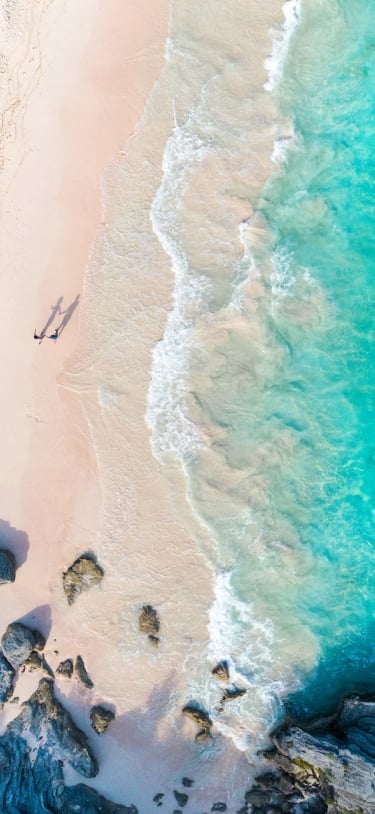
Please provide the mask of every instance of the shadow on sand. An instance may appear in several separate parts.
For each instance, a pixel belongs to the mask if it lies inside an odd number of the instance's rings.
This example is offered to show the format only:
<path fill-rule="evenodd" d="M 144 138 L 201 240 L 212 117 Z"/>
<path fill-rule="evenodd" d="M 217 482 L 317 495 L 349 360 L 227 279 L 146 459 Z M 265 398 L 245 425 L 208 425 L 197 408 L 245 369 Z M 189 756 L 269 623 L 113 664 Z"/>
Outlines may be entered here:
<path fill-rule="evenodd" d="M 26 532 L 17 529 L 11 526 L 7 521 L 0 519 L 0 548 L 8 548 L 14 555 L 17 568 L 21 566 L 26 560 L 29 547 L 29 541 Z"/>
<path fill-rule="evenodd" d="M 59 317 L 62 317 L 60 324 L 55 326 L 57 329 L 59 336 L 67 326 L 79 304 L 80 295 L 78 293 L 73 301 L 66 309 L 62 309 L 63 296 L 59 297 L 55 304 L 51 306 L 51 312 L 40 334 L 43 337 L 54 323 L 58 322 Z"/>

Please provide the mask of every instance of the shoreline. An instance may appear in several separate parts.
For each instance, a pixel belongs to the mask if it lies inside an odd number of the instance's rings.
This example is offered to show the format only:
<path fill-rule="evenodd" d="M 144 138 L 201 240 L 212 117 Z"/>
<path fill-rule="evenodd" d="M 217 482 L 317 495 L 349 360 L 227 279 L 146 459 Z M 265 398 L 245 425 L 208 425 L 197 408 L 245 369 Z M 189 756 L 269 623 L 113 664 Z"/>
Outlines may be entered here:
<path fill-rule="evenodd" d="M 24 268 L 25 296 L 33 300 L 33 311 L 44 325 L 57 301 L 70 315 L 59 341 L 30 346 L 33 327 L 25 305 L 22 316 L 25 329 L 15 346 L 30 430 L 22 413 L 17 417 L 20 431 L 12 481 L 7 486 L 10 522 L 29 536 L 27 559 L 17 575 L 16 585 L 3 588 L 6 605 L 1 627 L 25 615 L 51 635 L 45 652 L 54 669 L 60 660 L 81 652 L 96 683 L 90 694 L 75 684 L 57 683 L 58 693 L 83 729 L 88 731 L 87 704 L 116 701 L 117 718 L 103 742 L 88 734 L 102 767 L 98 779 L 89 784 L 118 801 L 138 802 L 147 791 L 138 788 L 146 755 L 153 763 L 148 770 L 150 784 L 166 783 L 170 788 L 182 766 L 196 775 L 200 804 L 225 791 L 228 771 L 233 788 L 251 774 L 245 758 L 228 739 L 220 738 L 209 756 L 192 749 L 194 731 L 179 712 L 196 687 L 185 679 L 198 661 L 207 672 L 208 611 L 213 601 L 213 571 L 199 547 L 204 537 L 185 498 L 186 483 L 177 463 L 168 471 L 151 455 L 149 431 L 145 419 L 153 349 L 163 337 L 167 318 L 172 306 L 174 279 L 169 259 L 153 234 L 140 269 L 134 244 L 140 207 L 145 236 L 150 228 L 149 209 L 160 180 L 165 144 L 173 129 L 173 108 L 168 90 L 158 87 L 148 96 L 163 63 L 167 23 L 167 2 L 151 14 L 139 10 L 128 26 L 127 46 L 135 51 L 134 61 L 129 58 L 116 11 L 121 8 L 120 0 L 111 0 L 106 39 L 98 1 L 95 25 L 84 47 L 79 35 L 92 8 L 89 0 L 82 0 L 78 10 L 71 0 L 66 11 L 48 10 L 55 22 L 44 25 L 42 43 L 45 71 L 30 98 L 23 123 L 25 144 L 32 145 L 12 186 L 13 223 L 21 223 L 14 214 L 27 189 L 38 190 L 38 208 L 31 196 L 18 234 Z M 61 573 L 78 555 L 89 549 L 97 554 L 106 576 L 99 590 L 82 596 L 74 608 L 67 608 L 61 585 Z M 162 626 L 161 657 L 140 638 L 137 623 L 140 606 L 151 601 L 160 611 Z M 126 95 L 118 75 L 122 57 L 128 82 L 137 86 Z M 119 287 L 118 310 L 111 305 L 111 274 Z M 265 169 L 261 157 L 255 173 L 254 190 Z M 120 367 L 112 371 L 112 362 L 120 344 L 122 354 Z M 130 782 L 121 775 L 124 760 L 131 768 Z M 66 772 L 66 783 L 79 782 L 78 774 Z M 243 203 L 234 209 L 236 222 L 244 214 Z M 127 133 L 124 105 L 133 115 Z M 120 248 L 118 257 L 105 254 L 112 245 Z M 57 97 L 52 102 L 50 82 L 56 81 Z M 175 593 L 185 610 L 176 614 Z M 64 64 L 71 70 L 70 85 L 64 74 Z M 23 283 L 14 281 L 13 299 Z M 3 326 L 3 349 L 10 323 Z M 70 32 L 69 9 L 75 24 Z M 262 138 L 255 133 L 255 150 Z M 97 134 L 103 122 L 103 140 Z M 33 392 L 28 376 L 32 368 Z"/>

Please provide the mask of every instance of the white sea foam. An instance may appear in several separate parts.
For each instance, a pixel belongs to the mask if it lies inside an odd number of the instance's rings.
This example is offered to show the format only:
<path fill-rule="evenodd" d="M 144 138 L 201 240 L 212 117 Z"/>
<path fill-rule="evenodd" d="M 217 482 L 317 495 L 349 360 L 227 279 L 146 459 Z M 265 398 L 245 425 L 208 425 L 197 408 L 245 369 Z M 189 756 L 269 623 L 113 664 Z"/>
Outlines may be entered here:
<path fill-rule="evenodd" d="M 156 458 L 169 453 L 180 455 L 184 460 L 190 457 L 197 445 L 203 443 L 198 429 L 189 418 L 186 399 L 188 390 L 187 383 L 188 362 L 192 339 L 193 315 L 202 302 L 208 284 L 204 278 L 189 273 L 188 257 L 179 238 L 179 209 L 190 173 L 206 154 L 208 146 L 195 132 L 199 109 L 191 113 L 184 125 L 176 125 L 164 151 L 162 181 L 154 199 L 151 211 L 152 227 L 167 255 L 171 258 L 175 281 L 173 296 L 174 306 L 168 317 L 163 339 L 154 347 L 151 380 L 148 396 L 148 405 L 146 419 L 152 431 L 152 448 Z"/>
<path fill-rule="evenodd" d="M 282 77 L 284 65 L 288 50 L 291 38 L 299 22 L 300 16 L 300 0 L 288 0 L 283 6 L 283 11 L 285 20 L 281 27 L 272 30 L 272 37 L 273 43 L 271 56 L 266 59 L 264 64 L 269 76 L 268 80 L 263 87 L 269 91 L 273 91 L 279 83 Z"/>

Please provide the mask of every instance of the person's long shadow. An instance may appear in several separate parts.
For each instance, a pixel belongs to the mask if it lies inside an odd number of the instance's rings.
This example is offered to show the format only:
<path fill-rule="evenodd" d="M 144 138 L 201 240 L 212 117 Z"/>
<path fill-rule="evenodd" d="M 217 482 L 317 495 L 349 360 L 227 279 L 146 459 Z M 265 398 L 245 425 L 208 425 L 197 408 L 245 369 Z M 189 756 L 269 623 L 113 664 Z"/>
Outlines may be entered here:
<path fill-rule="evenodd" d="M 43 328 L 40 333 L 42 337 L 46 334 L 48 329 L 52 322 L 54 322 L 57 316 L 62 314 L 61 308 L 61 304 L 63 300 L 63 296 L 60 296 L 57 301 L 56 304 L 51 306 L 51 312 Z"/>
<path fill-rule="evenodd" d="M 60 309 L 60 314 L 63 315 L 63 319 L 57 329 L 58 331 L 58 335 L 60 335 L 68 324 L 72 317 L 75 311 L 79 304 L 79 299 L 80 295 L 78 293 L 75 299 L 64 311 Z"/>
<path fill-rule="evenodd" d="M 60 296 L 55 304 L 51 306 L 51 312 L 41 332 L 42 339 L 46 335 L 51 324 L 56 322 L 58 315 L 63 317 L 57 330 L 59 336 L 67 325 L 72 317 L 74 312 L 78 306 L 79 302 L 79 295 L 78 293 L 75 299 L 64 311 L 62 308 L 63 296 Z"/>

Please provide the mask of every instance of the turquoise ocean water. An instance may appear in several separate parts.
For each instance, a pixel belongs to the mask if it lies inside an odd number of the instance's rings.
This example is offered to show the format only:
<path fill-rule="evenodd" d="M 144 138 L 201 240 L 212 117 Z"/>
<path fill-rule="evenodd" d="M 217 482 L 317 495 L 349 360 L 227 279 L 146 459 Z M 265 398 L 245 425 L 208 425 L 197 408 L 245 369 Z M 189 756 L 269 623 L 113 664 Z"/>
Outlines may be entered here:
<path fill-rule="evenodd" d="M 374 544 L 375 473 L 374 442 L 375 376 L 374 176 L 375 7 L 369 1 L 302 4 L 301 22 L 290 51 L 280 92 L 281 107 L 292 114 L 296 137 L 282 174 L 265 190 L 263 210 L 272 233 L 275 265 L 281 267 L 281 296 L 286 301 L 266 316 L 271 334 L 284 346 L 279 373 L 266 396 L 267 424 L 290 427 L 296 441 L 296 454 L 282 476 L 287 499 L 275 488 L 275 511 L 282 517 L 288 516 L 298 535 L 300 545 L 312 553 L 311 574 L 295 588 L 295 612 L 319 640 L 319 661 L 308 680 L 308 692 L 299 694 L 297 708 L 326 709 L 343 691 L 355 688 L 373 691 L 375 672 L 374 627 L 375 595 Z M 324 314 L 313 325 L 297 324 L 289 315 L 289 302 L 304 297 L 306 271 L 318 287 L 324 302 Z"/>
<path fill-rule="evenodd" d="M 303 0 L 292 5 L 288 53 L 278 68 L 281 78 L 270 82 L 288 136 L 279 140 L 275 154 L 283 156 L 278 171 L 262 191 L 257 214 L 237 226 L 241 252 L 231 251 L 231 218 L 200 195 L 199 173 L 237 157 L 234 177 L 238 194 L 241 172 L 251 172 L 250 157 L 246 152 L 247 115 L 246 82 L 235 81 L 227 66 L 212 59 L 203 89 L 183 95 L 183 115 L 176 111 L 176 127 L 165 151 L 163 179 L 153 205 L 153 227 L 170 255 L 176 276 L 175 307 L 155 354 L 148 421 L 152 427 L 155 453 L 164 460 L 177 454 L 185 470 L 190 501 L 210 538 L 201 544 L 216 573 L 216 598 L 211 612 L 209 662 L 228 657 L 234 678 L 250 691 L 216 719 L 225 733 L 241 734 L 270 727 L 280 717 L 285 702 L 301 715 L 330 709 L 347 689 L 373 690 L 375 674 L 375 534 L 375 445 L 373 439 L 375 391 L 374 319 L 375 269 L 375 5 L 369 0 Z M 190 689 L 212 706 L 211 690 L 199 679 Z M 256 243 L 249 237 L 247 226 L 252 223 L 266 225 Z M 183 61 L 183 45 L 171 41 L 169 59 Z M 232 110 L 229 88 L 239 91 Z"/>

